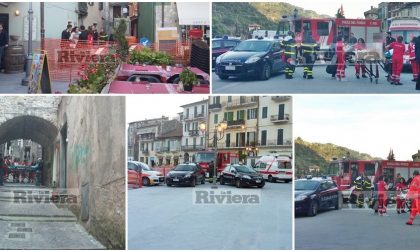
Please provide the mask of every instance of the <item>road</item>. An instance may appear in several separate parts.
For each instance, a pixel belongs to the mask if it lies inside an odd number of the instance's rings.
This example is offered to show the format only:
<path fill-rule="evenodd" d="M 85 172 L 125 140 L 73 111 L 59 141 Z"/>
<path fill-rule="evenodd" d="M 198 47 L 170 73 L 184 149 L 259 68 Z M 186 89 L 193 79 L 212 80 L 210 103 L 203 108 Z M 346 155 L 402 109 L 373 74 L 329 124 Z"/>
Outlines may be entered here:
<path fill-rule="evenodd" d="M 340 210 L 331 210 L 319 213 L 316 217 L 295 217 L 295 249 L 302 250 L 308 249 L 315 250 L 418 250 L 419 247 L 418 242 L 420 230 L 420 218 L 416 219 L 413 226 L 404 225 L 408 218 L 408 213 L 397 215 L 394 204 L 388 210 L 388 216 L 381 217 L 374 214 L 372 209 L 344 208 Z"/>
<path fill-rule="evenodd" d="M 225 94 L 230 93 L 237 94 L 278 94 L 282 93 L 291 94 L 320 93 L 324 94 L 347 93 L 359 94 L 366 93 L 420 93 L 420 91 L 415 89 L 415 82 L 412 82 L 412 73 L 403 73 L 401 81 L 404 85 L 399 86 L 391 85 L 385 80 L 386 73 L 381 69 L 380 73 L 379 84 L 371 83 L 369 79 L 357 79 L 355 73 L 353 65 L 346 68 L 347 82 L 339 82 L 335 79 L 332 79 L 330 75 L 326 73 L 325 66 L 316 66 L 314 69 L 314 79 L 311 80 L 303 79 L 303 67 L 297 67 L 293 80 L 287 80 L 283 74 L 272 76 L 268 81 L 260 81 L 255 79 L 245 80 L 231 77 L 227 80 L 220 80 L 214 72 L 212 74 L 212 90 L 214 94 Z"/>
<path fill-rule="evenodd" d="M 0 250 L 13 250 L 30 249 L 35 250 L 58 249 L 106 249 L 101 244 L 84 229 L 81 225 L 77 223 L 77 219 L 74 214 L 65 208 L 58 208 L 54 203 L 45 203 L 45 199 L 37 202 L 34 200 L 30 203 L 29 197 L 24 201 L 15 202 L 16 191 L 25 192 L 26 195 L 40 195 L 40 192 L 50 191 L 49 189 L 28 185 L 9 184 L 0 187 Z"/>
<path fill-rule="evenodd" d="M 5 94 L 27 94 L 28 92 L 28 87 L 26 86 L 22 86 L 21 83 L 22 79 L 25 77 L 25 73 L 9 74 L 4 73 L 0 73 L 0 93 Z M 51 83 L 51 85 L 53 93 L 67 93 L 69 83 L 61 82 L 57 82 L 55 81 Z"/>
<path fill-rule="evenodd" d="M 273 184 L 267 183 L 263 189 L 250 188 L 238 189 L 242 192 L 249 193 L 261 191 L 261 204 L 251 205 L 201 205 L 193 204 L 193 189 L 189 187 L 168 187 L 164 185 L 128 190 L 128 249 L 134 249 L 187 250 L 204 249 L 209 250 L 252 249 L 256 250 L 267 249 L 292 249 L 292 205 L 291 200 L 292 184 L 277 183 Z M 207 183 L 203 185 L 198 185 L 196 189 L 210 190 L 212 186 Z M 235 190 L 235 187 L 226 185 L 222 186 L 218 185 L 218 189 Z"/>

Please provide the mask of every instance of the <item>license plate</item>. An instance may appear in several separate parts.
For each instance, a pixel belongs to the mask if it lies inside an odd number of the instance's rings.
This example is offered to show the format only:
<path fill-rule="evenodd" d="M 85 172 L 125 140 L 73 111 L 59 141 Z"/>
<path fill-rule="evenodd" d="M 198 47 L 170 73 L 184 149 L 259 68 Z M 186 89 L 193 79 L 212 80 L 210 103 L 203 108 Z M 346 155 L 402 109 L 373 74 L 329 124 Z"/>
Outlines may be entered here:
<path fill-rule="evenodd" d="M 261 180 L 256 180 L 256 183 L 261 183 Z"/>
<path fill-rule="evenodd" d="M 174 182 L 178 182 L 180 180 L 178 179 L 173 179 Z"/>
<path fill-rule="evenodd" d="M 235 70 L 236 69 L 235 66 L 225 66 L 225 70 Z"/>

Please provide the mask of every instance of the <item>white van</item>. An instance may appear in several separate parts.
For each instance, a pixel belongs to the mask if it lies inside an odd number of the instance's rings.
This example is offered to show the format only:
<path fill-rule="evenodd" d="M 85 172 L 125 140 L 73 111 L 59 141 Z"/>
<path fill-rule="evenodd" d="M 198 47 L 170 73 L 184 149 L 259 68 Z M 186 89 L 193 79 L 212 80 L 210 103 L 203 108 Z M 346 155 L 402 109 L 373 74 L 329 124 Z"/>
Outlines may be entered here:
<path fill-rule="evenodd" d="M 270 182 L 283 181 L 286 183 L 291 182 L 293 177 L 291 159 L 287 157 L 263 156 L 255 163 L 254 169 L 263 175 L 264 179 L 268 180 Z"/>

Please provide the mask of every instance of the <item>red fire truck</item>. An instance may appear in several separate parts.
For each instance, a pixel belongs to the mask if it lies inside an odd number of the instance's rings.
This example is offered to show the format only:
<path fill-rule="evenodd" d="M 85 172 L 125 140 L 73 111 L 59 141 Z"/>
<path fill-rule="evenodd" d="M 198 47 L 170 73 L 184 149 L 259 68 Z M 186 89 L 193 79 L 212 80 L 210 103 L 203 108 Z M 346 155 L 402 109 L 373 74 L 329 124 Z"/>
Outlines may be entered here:
<path fill-rule="evenodd" d="M 206 177 L 213 177 L 210 175 L 213 175 L 214 171 L 210 171 L 209 169 L 209 165 L 211 161 L 215 162 L 216 161 L 217 177 L 223 169 L 229 164 L 235 164 L 239 163 L 239 155 L 236 153 L 229 152 L 225 151 L 220 151 L 208 150 L 206 151 L 198 151 L 195 156 L 195 162 L 197 163 L 202 167 L 206 174 Z M 217 159 L 216 160 L 216 155 L 217 155 Z"/>
<path fill-rule="evenodd" d="M 343 195 L 343 199 L 349 199 L 353 189 L 352 182 L 363 173 L 366 176 L 371 179 L 372 185 L 376 177 L 383 175 L 388 183 L 394 183 L 398 173 L 407 180 L 412 176 L 414 170 L 420 170 L 420 162 L 404 161 L 371 160 L 366 161 L 356 160 L 335 160 L 331 162 L 329 169 L 329 173 L 331 177 L 337 184 Z"/>
<path fill-rule="evenodd" d="M 381 32 L 381 20 L 357 19 L 324 18 L 317 19 L 309 18 L 303 18 L 287 19 L 285 18 L 278 23 L 277 34 L 280 37 L 285 37 L 289 31 L 294 31 L 296 43 L 301 43 L 307 31 L 311 31 L 312 37 L 320 46 L 321 51 L 327 51 L 332 45 L 332 44 L 340 31 L 343 36 L 346 42 L 352 32 L 356 38 L 363 38 L 367 44 L 372 43 L 382 43 L 383 39 L 383 35 Z M 322 57 L 324 55 L 318 55 Z"/>

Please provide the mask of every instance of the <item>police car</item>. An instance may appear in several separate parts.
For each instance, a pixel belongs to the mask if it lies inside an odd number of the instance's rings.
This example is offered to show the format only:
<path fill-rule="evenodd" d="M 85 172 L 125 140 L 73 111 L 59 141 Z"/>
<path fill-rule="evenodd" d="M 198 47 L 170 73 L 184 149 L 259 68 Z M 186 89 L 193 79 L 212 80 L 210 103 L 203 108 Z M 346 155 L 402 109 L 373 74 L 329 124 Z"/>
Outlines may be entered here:
<path fill-rule="evenodd" d="M 232 49 L 238 45 L 241 41 L 239 38 L 233 38 L 226 36 L 222 37 L 224 38 L 216 38 L 212 39 L 212 66 L 215 67 L 216 58 L 222 54 Z"/>
<path fill-rule="evenodd" d="M 342 202 L 342 197 L 336 184 L 332 179 L 324 177 L 320 178 L 315 178 L 309 177 L 305 179 L 300 179 L 295 181 L 295 213 L 305 214 L 309 216 L 315 216 L 320 210 L 324 210 L 334 208 L 337 210 L 341 208 Z"/>
<path fill-rule="evenodd" d="M 257 77 L 261 80 L 268 80 L 273 73 L 279 73 L 284 71 L 286 64 L 282 59 L 283 52 L 281 47 L 280 40 L 276 39 L 259 38 L 257 39 L 250 39 L 243 41 L 233 49 L 223 54 L 216 58 L 216 74 L 221 80 L 225 80 L 232 76 L 235 77 Z"/>

